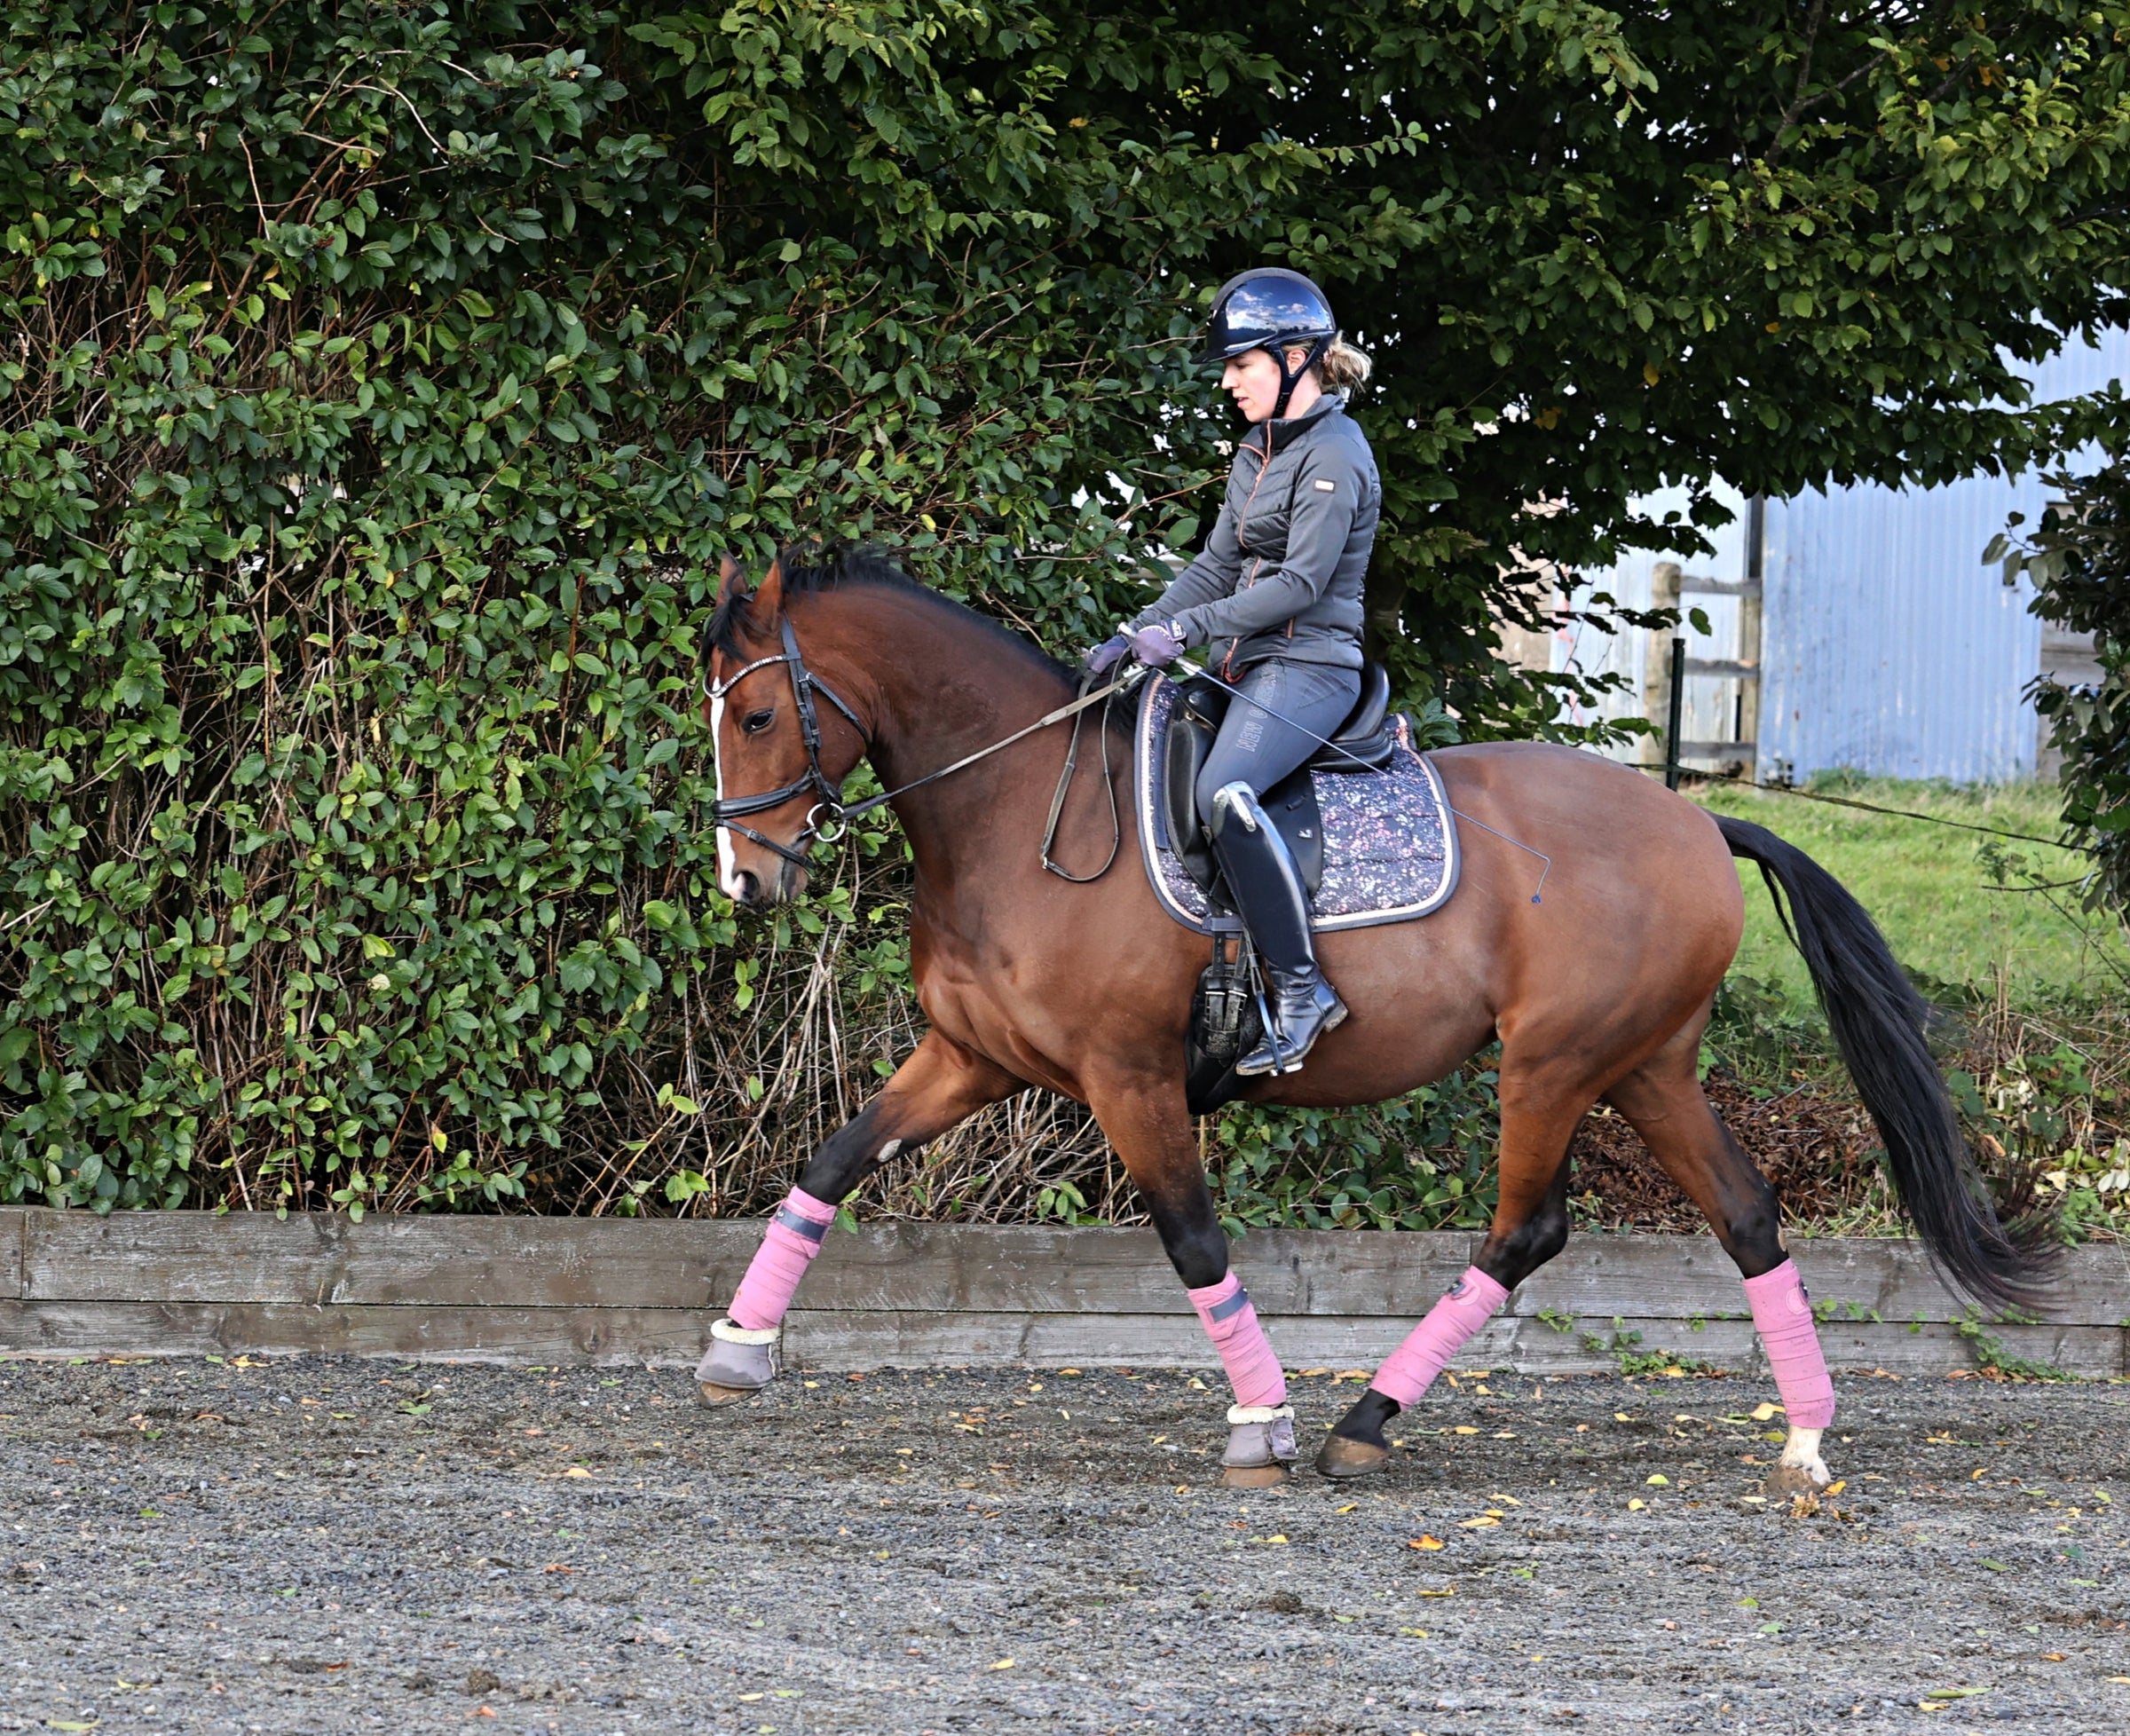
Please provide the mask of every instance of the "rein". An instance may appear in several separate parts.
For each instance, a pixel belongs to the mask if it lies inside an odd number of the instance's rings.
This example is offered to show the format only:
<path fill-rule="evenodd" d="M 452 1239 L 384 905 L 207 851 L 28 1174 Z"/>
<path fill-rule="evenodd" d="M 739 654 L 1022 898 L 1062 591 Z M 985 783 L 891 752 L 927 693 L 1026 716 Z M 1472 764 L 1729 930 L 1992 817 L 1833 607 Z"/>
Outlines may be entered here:
<path fill-rule="evenodd" d="M 837 842 L 849 823 L 907 793 L 959 772 L 1034 734 L 1070 718 L 1075 725 L 1064 768 L 1052 805 L 1042 846 L 1043 866 L 1076 884 L 1100 878 L 1114 862 L 1121 841 L 1113 772 L 1105 754 L 1104 767 L 1112 810 L 1113 837 L 1109 856 L 1100 870 L 1086 877 L 1075 877 L 1055 865 L 1049 855 L 1077 764 L 1082 714 L 1133 686 L 1147 671 L 1135 667 L 1100 690 L 1086 690 L 1025 727 L 930 773 L 851 806 L 843 802 L 840 781 L 830 779 L 820 764 L 821 734 L 813 697 L 816 691 L 849 722 L 868 751 L 873 739 L 854 709 L 806 666 L 791 624 L 787 619 L 780 623 L 783 651 L 750 662 L 723 681 L 706 683 L 706 697 L 719 704 L 748 674 L 781 664 L 789 669 L 809 767 L 801 776 L 779 788 L 750 796 L 716 799 L 710 806 L 714 825 L 734 831 L 793 864 L 803 865 L 813 844 Z M 738 820 L 777 808 L 811 791 L 822 797 L 808 812 L 804 828 L 788 846 Z"/>

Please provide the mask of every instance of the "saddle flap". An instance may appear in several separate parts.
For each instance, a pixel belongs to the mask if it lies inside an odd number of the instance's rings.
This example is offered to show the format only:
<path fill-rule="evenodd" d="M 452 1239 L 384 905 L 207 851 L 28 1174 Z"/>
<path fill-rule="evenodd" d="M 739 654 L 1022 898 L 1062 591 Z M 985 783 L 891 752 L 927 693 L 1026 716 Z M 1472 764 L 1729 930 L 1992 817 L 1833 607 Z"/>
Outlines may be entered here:
<path fill-rule="evenodd" d="M 1184 684 L 1174 702 L 1163 749 L 1165 803 L 1162 816 L 1167 844 L 1202 888 L 1210 888 L 1216 878 L 1216 867 L 1195 805 L 1195 790 L 1229 701 L 1229 696 L 1210 682 L 1195 679 Z"/>
<path fill-rule="evenodd" d="M 1201 888 L 1211 893 L 1219 879 L 1218 867 L 1195 807 L 1195 787 L 1230 702 L 1230 696 L 1212 683 L 1197 677 L 1182 684 L 1172 708 L 1163 748 L 1164 768 L 1163 840 Z M 1306 766 L 1260 795 L 1261 805 L 1289 846 L 1306 888 L 1314 896 L 1321 880 L 1324 862 L 1321 817 L 1313 779 Z"/>

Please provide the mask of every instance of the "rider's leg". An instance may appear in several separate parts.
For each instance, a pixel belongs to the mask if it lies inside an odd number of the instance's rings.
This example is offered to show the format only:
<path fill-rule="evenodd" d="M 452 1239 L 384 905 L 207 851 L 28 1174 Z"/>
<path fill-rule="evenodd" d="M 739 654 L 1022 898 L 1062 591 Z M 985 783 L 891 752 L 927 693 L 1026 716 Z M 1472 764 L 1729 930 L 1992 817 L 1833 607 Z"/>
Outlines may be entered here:
<path fill-rule="evenodd" d="M 837 1204 L 883 1162 L 946 1131 L 976 1110 L 1022 1088 L 1023 1083 L 935 1032 L 927 1036 L 873 1101 L 818 1148 L 772 1220 L 725 1317 L 712 1324 L 713 1342 L 697 1372 L 706 1399 L 716 1403 L 758 1389 L 774 1376 L 783 1318 L 809 1264 L 820 1249 Z"/>
<path fill-rule="evenodd" d="M 1299 766 L 1344 722 L 1360 691 L 1358 670 L 1274 660 L 1250 669 L 1229 707 L 1196 786 L 1200 814 L 1207 817 L 1228 888 L 1271 978 L 1273 1030 L 1236 1067 L 1245 1076 L 1298 1068 L 1316 1038 L 1344 1018 L 1345 1010 L 1317 967 L 1306 896 L 1286 842 L 1266 820 L 1255 799 Z"/>

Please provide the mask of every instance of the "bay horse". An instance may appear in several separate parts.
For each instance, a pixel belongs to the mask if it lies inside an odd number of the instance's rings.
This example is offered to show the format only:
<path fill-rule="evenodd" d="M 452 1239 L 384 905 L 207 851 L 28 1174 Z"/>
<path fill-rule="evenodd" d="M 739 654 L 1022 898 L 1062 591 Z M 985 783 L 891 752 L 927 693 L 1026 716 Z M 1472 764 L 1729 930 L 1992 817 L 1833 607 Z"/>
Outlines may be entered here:
<path fill-rule="evenodd" d="M 706 1402 L 731 1402 L 774 1377 L 782 1317 L 838 1203 L 888 1157 L 936 1138 L 982 1108 L 1037 1085 L 1085 1103 L 1118 1154 L 1236 1389 L 1223 1479 L 1250 1487 L 1282 1480 L 1298 1453 L 1281 1368 L 1230 1266 L 1184 1090 L 1185 1029 L 1206 945 L 1157 906 L 1128 819 L 1112 866 L 1095 875 L 1113 836 L 1098 777 L 1080 777 L 1055 846 L 1077 882 L 1038 863 L 1067 731 L 1042 724 L 1075 698 L 1076 675 L 1003 627 L 914 582 L 878 552 L 853 546 L 784 551 L 752 589 L 728 561 L 706 635 L 720 886 L 739 904 L 760 910 L 804 892 L 809 851 L 841 815 L 840 786 L 863 756 L 891 797 L 914 861 L 911 973 L 929 1030 L 874 1099 L 807 1159 L 698 1372 Z M 1389 1360 L 1326 1440 L 1316 1467 L 1329 1477 L 1360 1476 L 1387 1462 L 1386 1422 L 1418 1395 L 1522 1280 L 1566 1245 L 1569 1143 L 1583 1115 L 1602 1101 L 1621 1114 L 1708 1221 L 1743 1279 L 1790 1424 L 1772 1487 L 1806 1493 L 1829 1480 L 1818 1446 L 1834 1400 L 1808 1300 L 1787 1255 L 1774 1192 L 1712 1109 L 1696 1075 L 1701 1035 L 1743 929 L 1737 856 L 1758 864 L 1802 951 L 1841 1052 L 1877 1126 L 1902 1206 L 1948 1279 L 1992 1303 L 2031 1301 L 2039 1278 L 2039 1228 L 2006 1229 L 1992 1208 L 1924 1037 L 1929 1014 L 1860 905 L 1811 859 L 1758 825 L 1712 815 L 1630 768 L 1560 745 L 1489 742 L 1432 754 L 1462 825 L 1463 879 L 1447 906 L 1422 920 L 1321 936 L 1322 963 L 1352 1013 L 1295 1073 L 1249 1081 L 1244 1096 L 1266 1103 L 1345 1108 L 1389 1099 L 1440 1078 L 1499 1038 L 1499 1203 L 1472 1266 Z M 1128 792 L 1133 770 L 1128 731 L 1100 729 L 1108 769 Z M 1552 858 L 1542 903 L 1530 851 Z"/>

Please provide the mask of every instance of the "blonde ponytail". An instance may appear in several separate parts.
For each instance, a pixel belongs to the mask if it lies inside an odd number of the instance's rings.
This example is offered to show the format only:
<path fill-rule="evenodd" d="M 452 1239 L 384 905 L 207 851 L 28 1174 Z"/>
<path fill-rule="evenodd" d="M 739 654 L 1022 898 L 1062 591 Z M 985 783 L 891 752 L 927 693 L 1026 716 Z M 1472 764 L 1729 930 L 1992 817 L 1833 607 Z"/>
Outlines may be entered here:
<path fill-rule="evenodd" d="M 1350 392 L 1365 385 L 1370 377 L 1373 365 L 1370 357 L 1336 336 L 1315 367 L 1321 387 L 1328 391 Z"/>

